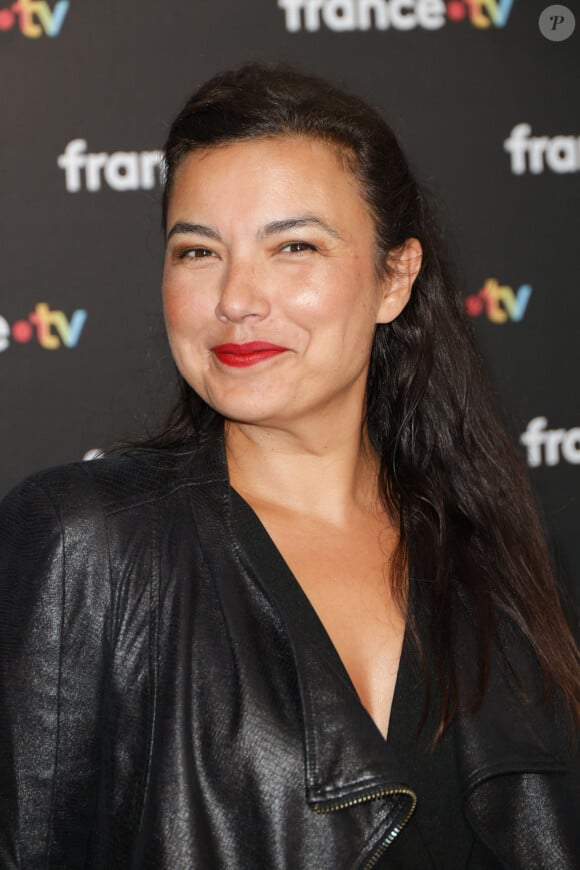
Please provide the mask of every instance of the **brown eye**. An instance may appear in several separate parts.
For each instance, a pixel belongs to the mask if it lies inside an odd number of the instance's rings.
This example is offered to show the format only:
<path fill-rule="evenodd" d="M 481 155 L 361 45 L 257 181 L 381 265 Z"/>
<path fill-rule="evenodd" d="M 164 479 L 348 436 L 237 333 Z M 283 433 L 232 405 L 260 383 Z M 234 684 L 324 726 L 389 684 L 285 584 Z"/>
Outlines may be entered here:
<path fill-rule="evenodd" d="M 311 250 L 313 251 L 317 249 L 315 246 L 307 242 L 301 241 L 293 242 L 284 245 L 281 249 L 282 252 L 296 253 L 300 253 Z"/>
<path fill-rule="evenodd" d="M 202 247 L 192 247 L 194 248 L 189 248 L 179 253 L 179 259 L 198 259 L 207 258 L 215 255 L 214 252 L 209 249 Z"/>

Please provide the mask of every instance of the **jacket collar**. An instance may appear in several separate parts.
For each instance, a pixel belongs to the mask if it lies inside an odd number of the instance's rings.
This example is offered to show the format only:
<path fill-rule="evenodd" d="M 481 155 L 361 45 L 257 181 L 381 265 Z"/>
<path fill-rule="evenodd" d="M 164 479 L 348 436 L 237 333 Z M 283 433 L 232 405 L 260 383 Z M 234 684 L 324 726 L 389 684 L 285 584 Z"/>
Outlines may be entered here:
<path fill-rule="evenodd" d="M 316 613 L 279 553 L 278 569 L 264 583 L 259 571 L 255 573 L 266 594 L 273 599 L 288 631 L 299 680 L 304 731 L 306 799 L 315 810 L 323 811 L 393 790 L 409 790 L 404 771 L 391 747 L 383 737 L 362 705 L 336 651 Z M 542 701 L 541 683 L 533 654 L 523 641 L 505 629 L 503 635 L 505 658 L 497 651 L 492 662 L 489 690 L 482 706 L 476 713 L 460 716 L 454 728 L 460 778 L 466 794 L 483 781 L 505 772 L 560 771 L 565 769 L 558 723 Z M 190 483 L 210 485 L 215 507 L 221 514 L 221 527 L 228 530 L 231 552 L 240 551 L 232 529 L 230 485 L 223 437 L 219 436 L 202 449 L 188 456 Z M 476 658 L 472 627 L 467 616 L 459 629 L 460 675 L 466 691 L 472 680 Z M 252 531 L 258 548 L 262 544 L 272 546 L 267 532 L 256 516 Z M 509 659 L 523 684 L 528 697 L 524 698 L 507 674 L 504 658 Z M 223 551 L 223 540 L 215 540 L 215 546 Z M 343 732 L 344 721 L 349 721 L 349 734 Z"/>
<path fill-rule="evenodd" d="M 316 613 L 258 518 L 249 507 L 251 526 L 245 529 L 244 541 L 237 540 L 232 521 L 232 498 L 240 498 L 230 488 L 223 438 L 217 438 L 211 444 L 187 457 L 187 476 L 191 485 L 204 487 L 203 503 L 216 521 L 204 522 L 204 539 L 219 572 L 230 572 L 233 558 L 236 572 L 251 570 L 253 579 L 259 583 L 267 597 L 271 599 L 285 624 L 298 678 L 303 729 L 305 761 L 305 795 L 307 803 L 316 811 L 325 812 L 393 793 L 380 811 L 394 827 L 409 815 L 414 805 L 414 798 L 395 755 L 362 705 L 336 651 Z M 275 570 L 269 570 L 266 579 L 260 567 L 260 553 L 266 550 L 275 555 Z M 348 722 L 348 734 L 343 726 Z"/>
<path fill-rule="evenodd" d="M 409 792 L 409 786 L 396 756 L 361 703 L 349 677 L 323 625 L 297 582 L 282 561 L 273 589 L 278 608 L 285 620 L 294 655 L 300 688 L 304 731 L 306 794 L 308 803 L 316 810 L 325 811 L 356 801 L 363 801 L 390 791 Z M 348 722 L 348 733 L 344 732 Z"/>

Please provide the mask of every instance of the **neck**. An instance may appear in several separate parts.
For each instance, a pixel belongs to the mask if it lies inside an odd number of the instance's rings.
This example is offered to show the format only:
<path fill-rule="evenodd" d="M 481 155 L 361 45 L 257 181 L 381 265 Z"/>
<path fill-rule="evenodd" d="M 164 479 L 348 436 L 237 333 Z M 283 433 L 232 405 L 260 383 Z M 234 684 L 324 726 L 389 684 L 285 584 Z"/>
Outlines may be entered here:
<path fill-rule="evenodd" d="M 327 522 L 341 524 L 347 521 L 353 511 L 380 511 L 377 484 L 379 459 L 371 444 L 365 431 L 361 432 L 360 424 L 351 431 L 329 434 L 327 426 L 319 437 L 314 433 L 280 431 L 272 428 L 227 422 L 225 428 L 225 444 L 231 483 L 236 490 L 251 502 L 273 504 L 314 517 L 324 517 Z"/>

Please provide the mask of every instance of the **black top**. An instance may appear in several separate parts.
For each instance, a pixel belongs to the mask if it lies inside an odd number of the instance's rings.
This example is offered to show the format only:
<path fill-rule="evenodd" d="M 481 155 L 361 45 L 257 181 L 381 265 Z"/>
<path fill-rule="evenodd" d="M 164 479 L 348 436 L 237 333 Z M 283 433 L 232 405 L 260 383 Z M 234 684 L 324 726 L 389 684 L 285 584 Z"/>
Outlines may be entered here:
<path fill-rule="evenodd" d="M 474 852 L 474 836 L 466 821 L 462 810 L 452 725 L 432 750 L 431 743 L 438 717 L 436 686 L 432 686 L 433 703 L 424 727 L 417 733 L 423 710 L 424 685 L 419 662 L 406 635 L 396 682 L 387 740 L 408 773 L 407 783 L 417 796 L 417 806 L 411 819 L 387 850 L 378 867 L 395 867 L 399 870 L 476 870 L 482 865 Z M 263 577 L 281 575 L 288 583 L 299 585 L 256 514 L 237 492 L 232 489 L 232 515 L 239 542 Z M 331 646 L 335 656 L 340 659 L 320 620 L 309 621 L 320 628 L 320 637 L 313 637 L 313 644 L 322 643 Z M 498 865 L 486 849 L 485 868 L 491 870 Z M 313 609 L 304 595 L 304 607 Z M 475 853 L 480 854 L 480 843 Z"/>
<path fill-rule="evenodd" d="M 463 815 L 452 726 L 444 734 L 433 750 L 432 737 L 437 727 L 438 699 L 435 682 L 432 686 L 433 701 L 424 727 L 417 733 L 421 718 L 424 696 L 424 678 L 407 637 L 403 647 L 395 689 L 387 738 L 408 773 L 408 783 L 417 795 L 417 805 L 413 818 L 394 842 L 388 854 L 388 861 L 397 860 L 397 867 L 422 868 L 453 868 L 459 870 L 470 867 L 470 855 L 473 844 L 473 835 Z"/>

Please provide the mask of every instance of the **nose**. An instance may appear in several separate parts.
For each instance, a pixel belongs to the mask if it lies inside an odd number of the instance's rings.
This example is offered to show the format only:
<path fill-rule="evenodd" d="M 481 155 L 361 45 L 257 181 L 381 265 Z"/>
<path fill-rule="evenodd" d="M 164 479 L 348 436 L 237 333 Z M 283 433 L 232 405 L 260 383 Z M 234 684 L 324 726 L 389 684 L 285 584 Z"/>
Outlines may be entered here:
<path fill-rule="evenodd" d="M 220 289 L 220 296 L 215 310 L 217 318 L 224 322 L 238 322 L 248 318 L 262 319 L 267 316 L 270 310 L 270 305 L 263 282 L 259 279 L 258 271 L 253 265 L 247 262 L 230 263 L 224 276 Z"/>

